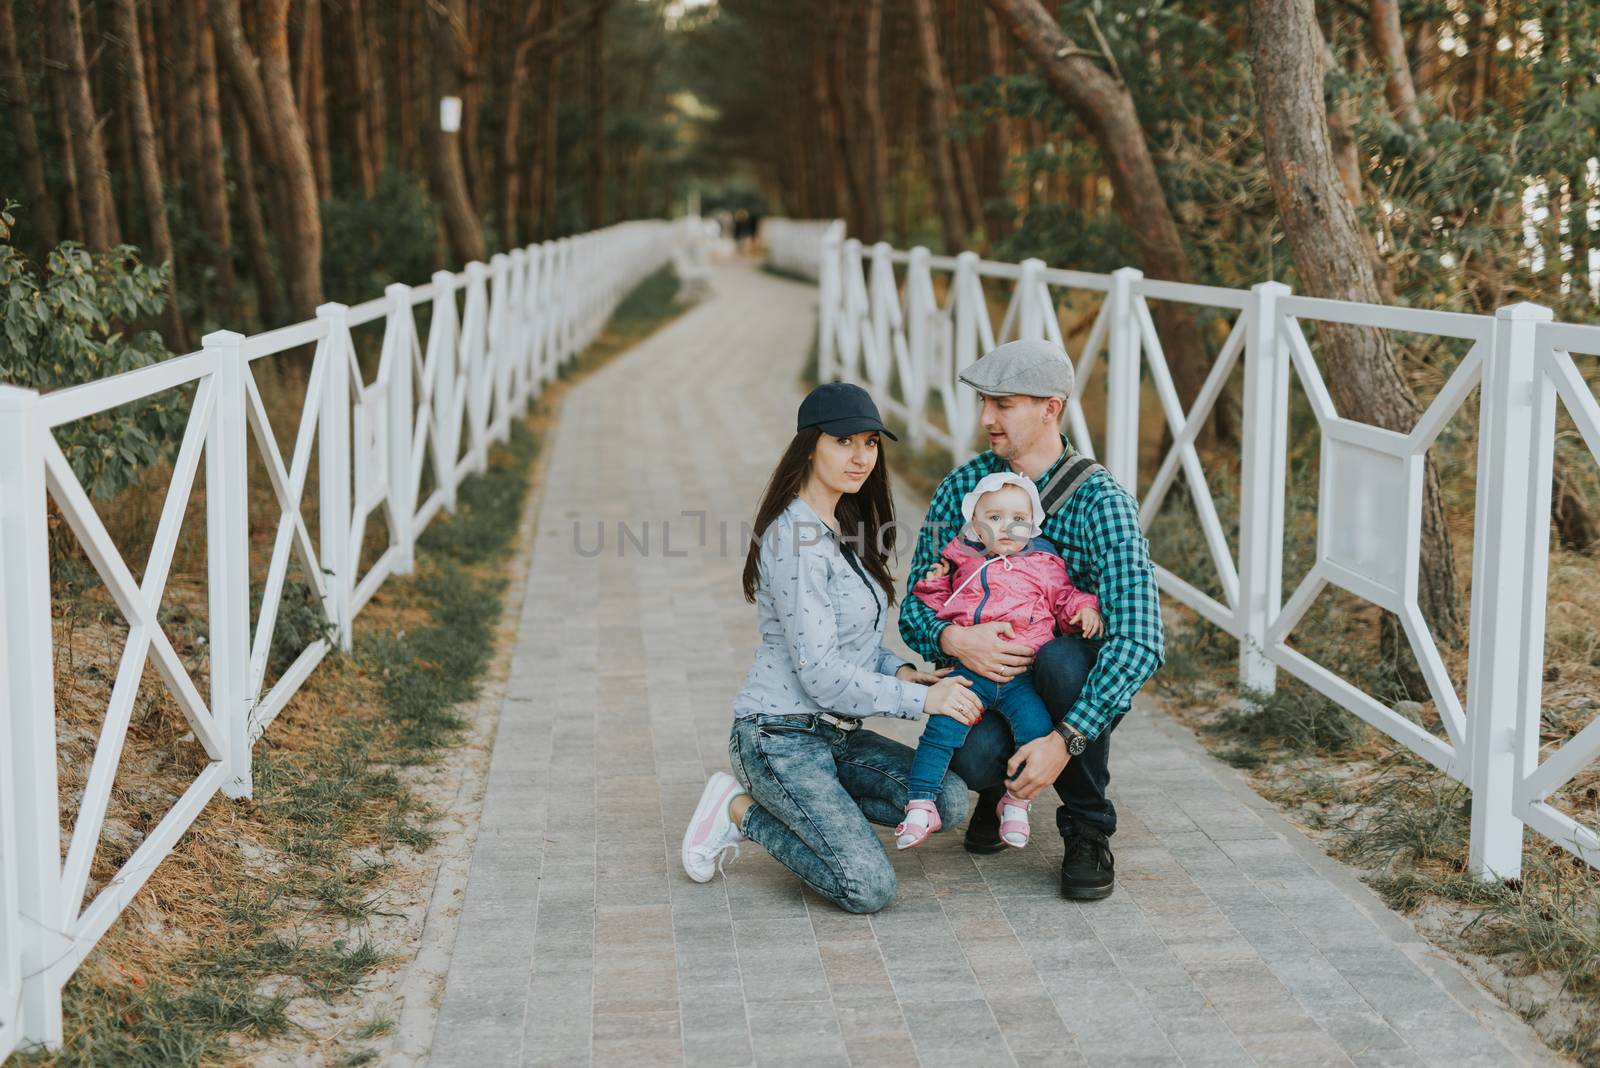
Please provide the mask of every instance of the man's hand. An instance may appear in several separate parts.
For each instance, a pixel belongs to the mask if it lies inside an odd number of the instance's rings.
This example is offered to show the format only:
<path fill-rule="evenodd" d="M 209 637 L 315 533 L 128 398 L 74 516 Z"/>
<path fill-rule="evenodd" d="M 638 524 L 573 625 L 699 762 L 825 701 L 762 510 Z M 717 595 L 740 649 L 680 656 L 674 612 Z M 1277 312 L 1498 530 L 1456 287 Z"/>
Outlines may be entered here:
<path fill-rule="evenodd" d="M 1042 737 L 1020 747 L 1007 764 L 1007 785 L 1014 797 L 1029 800 L 1055 782 L 1070 760 L 1064 739 L 1053 730 Z"/>
<path fill-rule="evenodd" d="M 1013 637 L 1012 625 L 1004 620 L 968 626 L 950 625 L 940 635 L 940 649 L 958 660 L 971 671 L 998 683 L 1007 682 L 1026 671 L 1032 664 L 1035 653 L 1030 647 L 1008 640 Z"/>

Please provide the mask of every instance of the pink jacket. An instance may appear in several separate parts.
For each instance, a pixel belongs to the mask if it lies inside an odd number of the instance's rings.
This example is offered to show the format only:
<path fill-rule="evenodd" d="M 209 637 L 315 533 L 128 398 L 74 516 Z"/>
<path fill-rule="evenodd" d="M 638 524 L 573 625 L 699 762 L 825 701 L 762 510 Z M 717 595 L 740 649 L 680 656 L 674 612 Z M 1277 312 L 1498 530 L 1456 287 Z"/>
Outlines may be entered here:
<path fill-rule="evenodd" d="M 1048 539 L 1033 537 L 1023 550 L 1008 557 L 989 557 L 976 542 L 957 537 L 949 542 L 940 556 L 951 565 L 948 575 L 921 579 L 913 586 L 913 593 L 935 610 L 937 618 L 965 625 L 1006 620 L 1012 624 L 1014 641 L 1037 649 L 1054 637 L 1058 626 L 1064 635 L 1080 630 L 1070 619 L 1085 605 L 1098 610 L 1098 598 L 1075 588 L 1068 578 L 1064 562 Z"/>

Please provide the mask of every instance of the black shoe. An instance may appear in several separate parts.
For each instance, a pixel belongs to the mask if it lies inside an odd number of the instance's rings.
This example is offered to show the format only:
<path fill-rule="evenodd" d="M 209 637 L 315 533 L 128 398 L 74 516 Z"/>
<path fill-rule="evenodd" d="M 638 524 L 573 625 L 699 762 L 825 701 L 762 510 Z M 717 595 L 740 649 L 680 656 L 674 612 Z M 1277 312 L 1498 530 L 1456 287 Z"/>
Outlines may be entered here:
<path fill-rule="evenodd" d="M 1063 897 L 1074 900 L 1098 900 L 1109 896 L 1114 888 L 1114 860 L 1107 837 L 1095 828 L 1075 828 L 1064 840 L 1065 849 L 1061 869 L 1061 893 Z"/>
<path fill-rule="evenodd" d="M 978 792 L 975 808 L 970 816 L 964 840 L 964 847 L 970 853 L 982 855 L 992 855 L 1003 851 L 1009 847 L 1000 839 L 999 828 L 1000 823 L 997 806 L 1004 793 L 1004 786 Z"/>

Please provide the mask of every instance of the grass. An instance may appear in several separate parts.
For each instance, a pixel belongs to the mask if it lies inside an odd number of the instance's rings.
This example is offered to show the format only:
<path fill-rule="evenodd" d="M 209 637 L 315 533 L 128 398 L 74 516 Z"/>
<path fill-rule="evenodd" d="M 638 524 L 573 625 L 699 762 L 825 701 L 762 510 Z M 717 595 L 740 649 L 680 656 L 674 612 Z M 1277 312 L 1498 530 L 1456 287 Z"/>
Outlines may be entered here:
<path fill-rule="evenodd" d="M 540 445 L 536 426 L 549 422 L 566 384 L 547 390 L 530 425 L 513 424 L 511 440 L 492 449 L 487 471 L 460 486 L 456 514 L 440 516 L 418 540 L 416 572 L 385 583 L 358 620 L 353 653 L 327 658 L 256 746 L 253 801 L 214 799 L 65 989 L 66 1043 L 59 1053 L 21 1058 L 27 1065 L 133 1066 L 203 1065 L 236 1061 L 253 1043 L 295 1040 L 294 1005 L 298 998 L 330 1003 L 351 997 L 392 955 L 368 934 L 369 922 L 393 912 L 389 888 L 399 862 L 434 843 L 434 817 L 406 770 L 433 762 L 462 736 L 462 704 L 475 698 L 496 649 L 507 558 L 513 548 Z M 97 578 L 70 555 L 54 571 L 56 598 L 69 597 L 59 625 L 69 638 L 65 655 L 100 672 L 107 612 Z M 579 374 L 635 343 L 678 312 L 675 277 L 669 269 L 648 278 L 621 306 L 613 323 L 577 361 Z M 310 588 L 290 582 L 271 657 L 278 671 L 307 643 L 324 635 L 319 614 L 301 611 Z M 166 705 L 153 701 L 143 708 L 130 742 L 153 743 L 152 765 L 168 774 L 191 771 L 159 748 L 179 740 L 184 724 Z M 181 651 L 204 642 L 203 586 L 198 599 L 177 597 L 163 607 L 163 618 Z M 393 1031 L 393 1021 L 379 1013 L 337 1041 L 344 1064 L 374 1063 L 380 1054 L 361 1045 Z M 132 775 L 125 766 L 117 787 L 136 804 L 167 805 L 177 792 L 142 765 Z M 91 717 L 92 693 L 64 707 L 64 718 Z M 87 750 L 63 752 L 64 763 L 85 759 Z M 114 873 L 113 856 L 96 874 Z"/>
<path fill-rule="evenodd" d="M 815 287 L 817 284 L 817 280 L 797 271 L 779 267 L 767 262 L 763 262 L 759 269 L 767 274 L 790 281 L 796 282 Z"/>
<path fill-rule="evenodd" d="M 1349 752 L 1371 743 L 1375 735 L 1367 725 L 1327 699 L 1292 680 L 1284 680 L 1272 695 L 1245 693 L 1242 705 L 1224 710 L 1207 729 L 1241 749 L 1260 754 L 1263 763 L 1273 751 L 1336 753 Z"/>

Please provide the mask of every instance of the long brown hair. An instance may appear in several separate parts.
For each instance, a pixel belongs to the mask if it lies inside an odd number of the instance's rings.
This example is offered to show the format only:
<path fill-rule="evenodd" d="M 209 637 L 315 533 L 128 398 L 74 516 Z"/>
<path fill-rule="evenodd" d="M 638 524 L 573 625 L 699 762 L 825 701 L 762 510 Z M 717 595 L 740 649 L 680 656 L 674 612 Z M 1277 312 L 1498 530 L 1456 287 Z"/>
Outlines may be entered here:
<path fill-rule="evenodd" d="M 891 606 L 897 602 L 887 560 L 895 545 L 896 532 L 883 435 L 879 435 L 878 459 L 857 492 L 842 494 L 836 508 L 843 543 L 854 550 L 867 571 L 882 587 Z M 770 478 L 756 513 L 752 537 L 743 572 L 743 592 L 748 602 L 754 603 L 759 582 L 759 553 L 767 530 L 802 489 L 810 473 L 810 458 L 823 431 L 817 426 L 799 430 L 784 451 Z"/>

